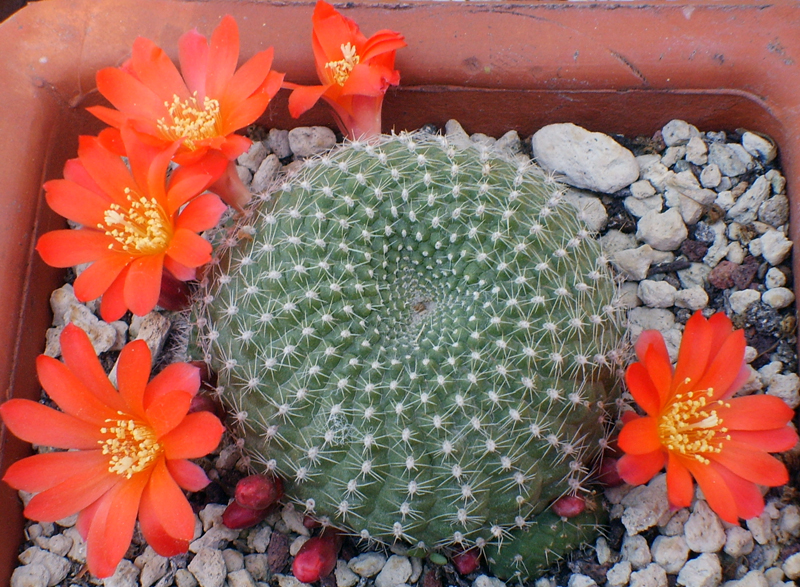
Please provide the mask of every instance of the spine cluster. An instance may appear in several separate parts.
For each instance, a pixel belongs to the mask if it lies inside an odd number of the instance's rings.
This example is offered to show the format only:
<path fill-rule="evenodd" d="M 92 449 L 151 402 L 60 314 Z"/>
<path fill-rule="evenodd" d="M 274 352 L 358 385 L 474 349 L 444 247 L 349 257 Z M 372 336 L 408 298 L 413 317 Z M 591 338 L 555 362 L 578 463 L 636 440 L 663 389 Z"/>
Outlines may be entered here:
<path fill-rule="evenodd" d="M 311 162 L 254 205 L 237 225 L 217 232 L 218 253 L 203 284 L 193 321 L 198 352 L 217 371 L 254 462 L 287 480 L 287 495 L 306 510 L 367 540 L 419 542 L 430 548 L 452 545 L 485 547 L 503 574 L 526 574 L 585 539 L 594 513 L 564 522 L 547 509 L 561 495 L 583 493 L 605 439 L 605 407 L 614 400 L 611 374 L 620 336 L 614 309 L 615 288 L 599 246 L 562 198 L 562 188 L 528 161 L 510 160 L 486 150 L 458 150 L 442 137 L 419 134 L 385 138 L 377 144 L 351 143 Z"/>

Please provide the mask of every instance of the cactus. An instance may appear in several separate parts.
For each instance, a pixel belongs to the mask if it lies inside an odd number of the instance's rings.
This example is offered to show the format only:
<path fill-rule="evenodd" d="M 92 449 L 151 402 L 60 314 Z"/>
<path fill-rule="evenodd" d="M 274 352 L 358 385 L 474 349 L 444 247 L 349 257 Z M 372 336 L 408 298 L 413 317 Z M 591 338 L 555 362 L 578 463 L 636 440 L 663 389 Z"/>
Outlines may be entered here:
<path fill-rule="evenodd" d="M 254 205 L 237 225 L 219 231 L 217 253 L 194 306 L 195 347 L 217 373 L 254 464 L 285 477 L 288 497 L 306 511 L 367 540 L 407 541 L 427 548 L 480 546 L 501 576 L 526 576 L 595 533 L 600 508 L 589 508 L 574 519 L 559 518 L 548 507 L 560 496 L 585 492 L 592 465 L 606 440 L 606 406 L 615 399 L 612 358 L 621 337 L 614 310 L 615 289 L 599 246 L 563 198 L 563 188 L 533 164 L 476 147 L 456 148 L 443 137 L 408 133 L 369 145 L 351 143 L 313 160 Z"/>

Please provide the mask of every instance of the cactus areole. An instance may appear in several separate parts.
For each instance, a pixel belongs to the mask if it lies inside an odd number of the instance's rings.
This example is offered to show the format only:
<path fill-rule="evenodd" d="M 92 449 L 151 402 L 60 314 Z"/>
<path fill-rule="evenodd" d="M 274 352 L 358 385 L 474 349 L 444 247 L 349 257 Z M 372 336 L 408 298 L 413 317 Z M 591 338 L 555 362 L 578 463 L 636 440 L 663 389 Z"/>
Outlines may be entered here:
<path fill-rule="evenodd" d="M 368 145 L 351 143 L 313 160 L 255 203 L 242 219 L 215 234 L 217 256 L 203 282 L 193 318 L 195 351 L 214 368 L 254 463 L 285 478 L 287 497 L 304 510 L 367 540 L 404 541 L 430 548 L 479 546 L 499 577 L 527 576 L 593 536 L 601 514 L 591 506 L 575 518 L 562 519 L 549 508 L 558 497 L 584 493 L 592 462 L 606 442 L 606 407 L 613 404 L 612 362 L 621 337 L 614 313 L 615 288 L 600 247 L 564 198 L 564 189 L 533 164 L 478 147 L 455 147 L 443 137 L 406 133 Z"/>

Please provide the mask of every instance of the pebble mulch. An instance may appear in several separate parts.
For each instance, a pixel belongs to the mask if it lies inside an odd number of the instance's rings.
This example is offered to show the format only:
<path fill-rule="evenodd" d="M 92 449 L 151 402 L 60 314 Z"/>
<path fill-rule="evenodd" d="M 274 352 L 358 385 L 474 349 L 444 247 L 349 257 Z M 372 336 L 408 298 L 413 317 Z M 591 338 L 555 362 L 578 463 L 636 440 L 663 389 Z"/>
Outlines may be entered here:
<path fill-rule="evenodd" d="M 514 130 L 497 139 L 478 134 L 468 135 L 456 121 L 449 121 L 443 130 L 454 143 L 491 145 L 513 157 L 532 157 L 570 186 L 565 197 L 598 235 L 620 280 L 620 304 L 627 309 L 633 341 L 644 329 L 660 329 L 674 358 L 684 324 L 694 311 L 725 311 L 746 334 L 751 377 L 740 394 L 765 393 L 779 396 L 795 409 L 800 403 L 800 379 L 797 374 L 795 303 L 787 227 L 789 205 L 773 142 L 753 132 L 702 132 L 688 123 L 674 119 L 652 138 L 629 139 L 590 132 L 570 124 L 548 126 L 523 143 Z M 800 455 L 793 451 L 784 456 L 791 471 L 791 485 L 769 491 L 763 515 L 736 526 L 722 522 L 709 508 L 699 490 L 692 508 L 669 511 L 663 474 L 645 486 L 608 488 L 604 494 L 612 521 L 605 535 L 534 582 L 536 587 L 676 587 L 781 587 L 800 579 L 800 510 L 797 490 Z M 203 492 L 192 497 L 198 512 L 195 537 L 187 554 L 167 559 L 158 555 L 137 536 L 115 575 L 102 581 L 92 577 L 85 570 L 85 548 L 74 526 L 76 516 L 56 523 L 28 523 L 20 565 L 12 576 L 11 587 L 91 586 L 122 587 L 304 587 L 290 572 L 291 558 L 309 536 L 302 514 L 287 505 L 253 528 L 233 531 L 223 526 L 220 518 L 237 479 L 249 470 L 249 462 L 233 439 L 226 438 L 217 452 L 202 461 L 214 482 Z M 186 337 L 177 315 L 165 311 L 107 325 L 97 317 L 97 303 L 80 304 L 67 284 L 52 294 L 54 325 L 48 334 L 46 354 L 59 357 L 58 334 L 66 323 L 75 322 L 89 333 L 97 352 L 111 373 L 117 354 L 128 339 L 145 339 L 162 365 L 172 359 Z M 449 565 L 409 556 L 401 544 L 383 551 L 353 542 L 346 543 L 333 576 L 322 581 L 323 587 L 504 587 L 504 583 L 480 571 L 463 578 Z M 278 173 L 289 172 L 303 159 L 334 147 L 337 138 L 329 128 L 311 127 L 289 131 L 252 129 L 253 148 L 238 160 L 240 177 L 257 193 L 266 190 Z"/>

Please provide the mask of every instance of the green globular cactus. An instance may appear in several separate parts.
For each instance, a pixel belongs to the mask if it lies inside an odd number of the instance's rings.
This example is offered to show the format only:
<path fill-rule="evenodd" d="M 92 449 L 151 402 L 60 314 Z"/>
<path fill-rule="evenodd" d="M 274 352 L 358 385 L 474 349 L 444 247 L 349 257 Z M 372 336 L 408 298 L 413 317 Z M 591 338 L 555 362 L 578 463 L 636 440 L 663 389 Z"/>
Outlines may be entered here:
<path fill-rule="evenodd" d="M 600 507 L 564 520 L 547 509 L 558 496 L 583 493 L 607 434 L 605 407 L 616 400 L 612 367 L 621 336 L 614 309 L 615 288 L 599 245 L 563 198 L 563 188 L 530 162 L 503 157 L 484 148 L 456 148 L 443 137 L 406 133 L 370 145 L 351 143 L 311 161 L 254 205 L 237 225 L 218 232 L 216 257 L 202 285 L 193 317 L 194 343 L 218 375 L 254 463 L 285 478 L 287 495 L 302 509 L 367 540 L 404 541 L 430 549 L 452 545 L 483 548 L 499 576 L 527 576 L 596 533 Z"/>

